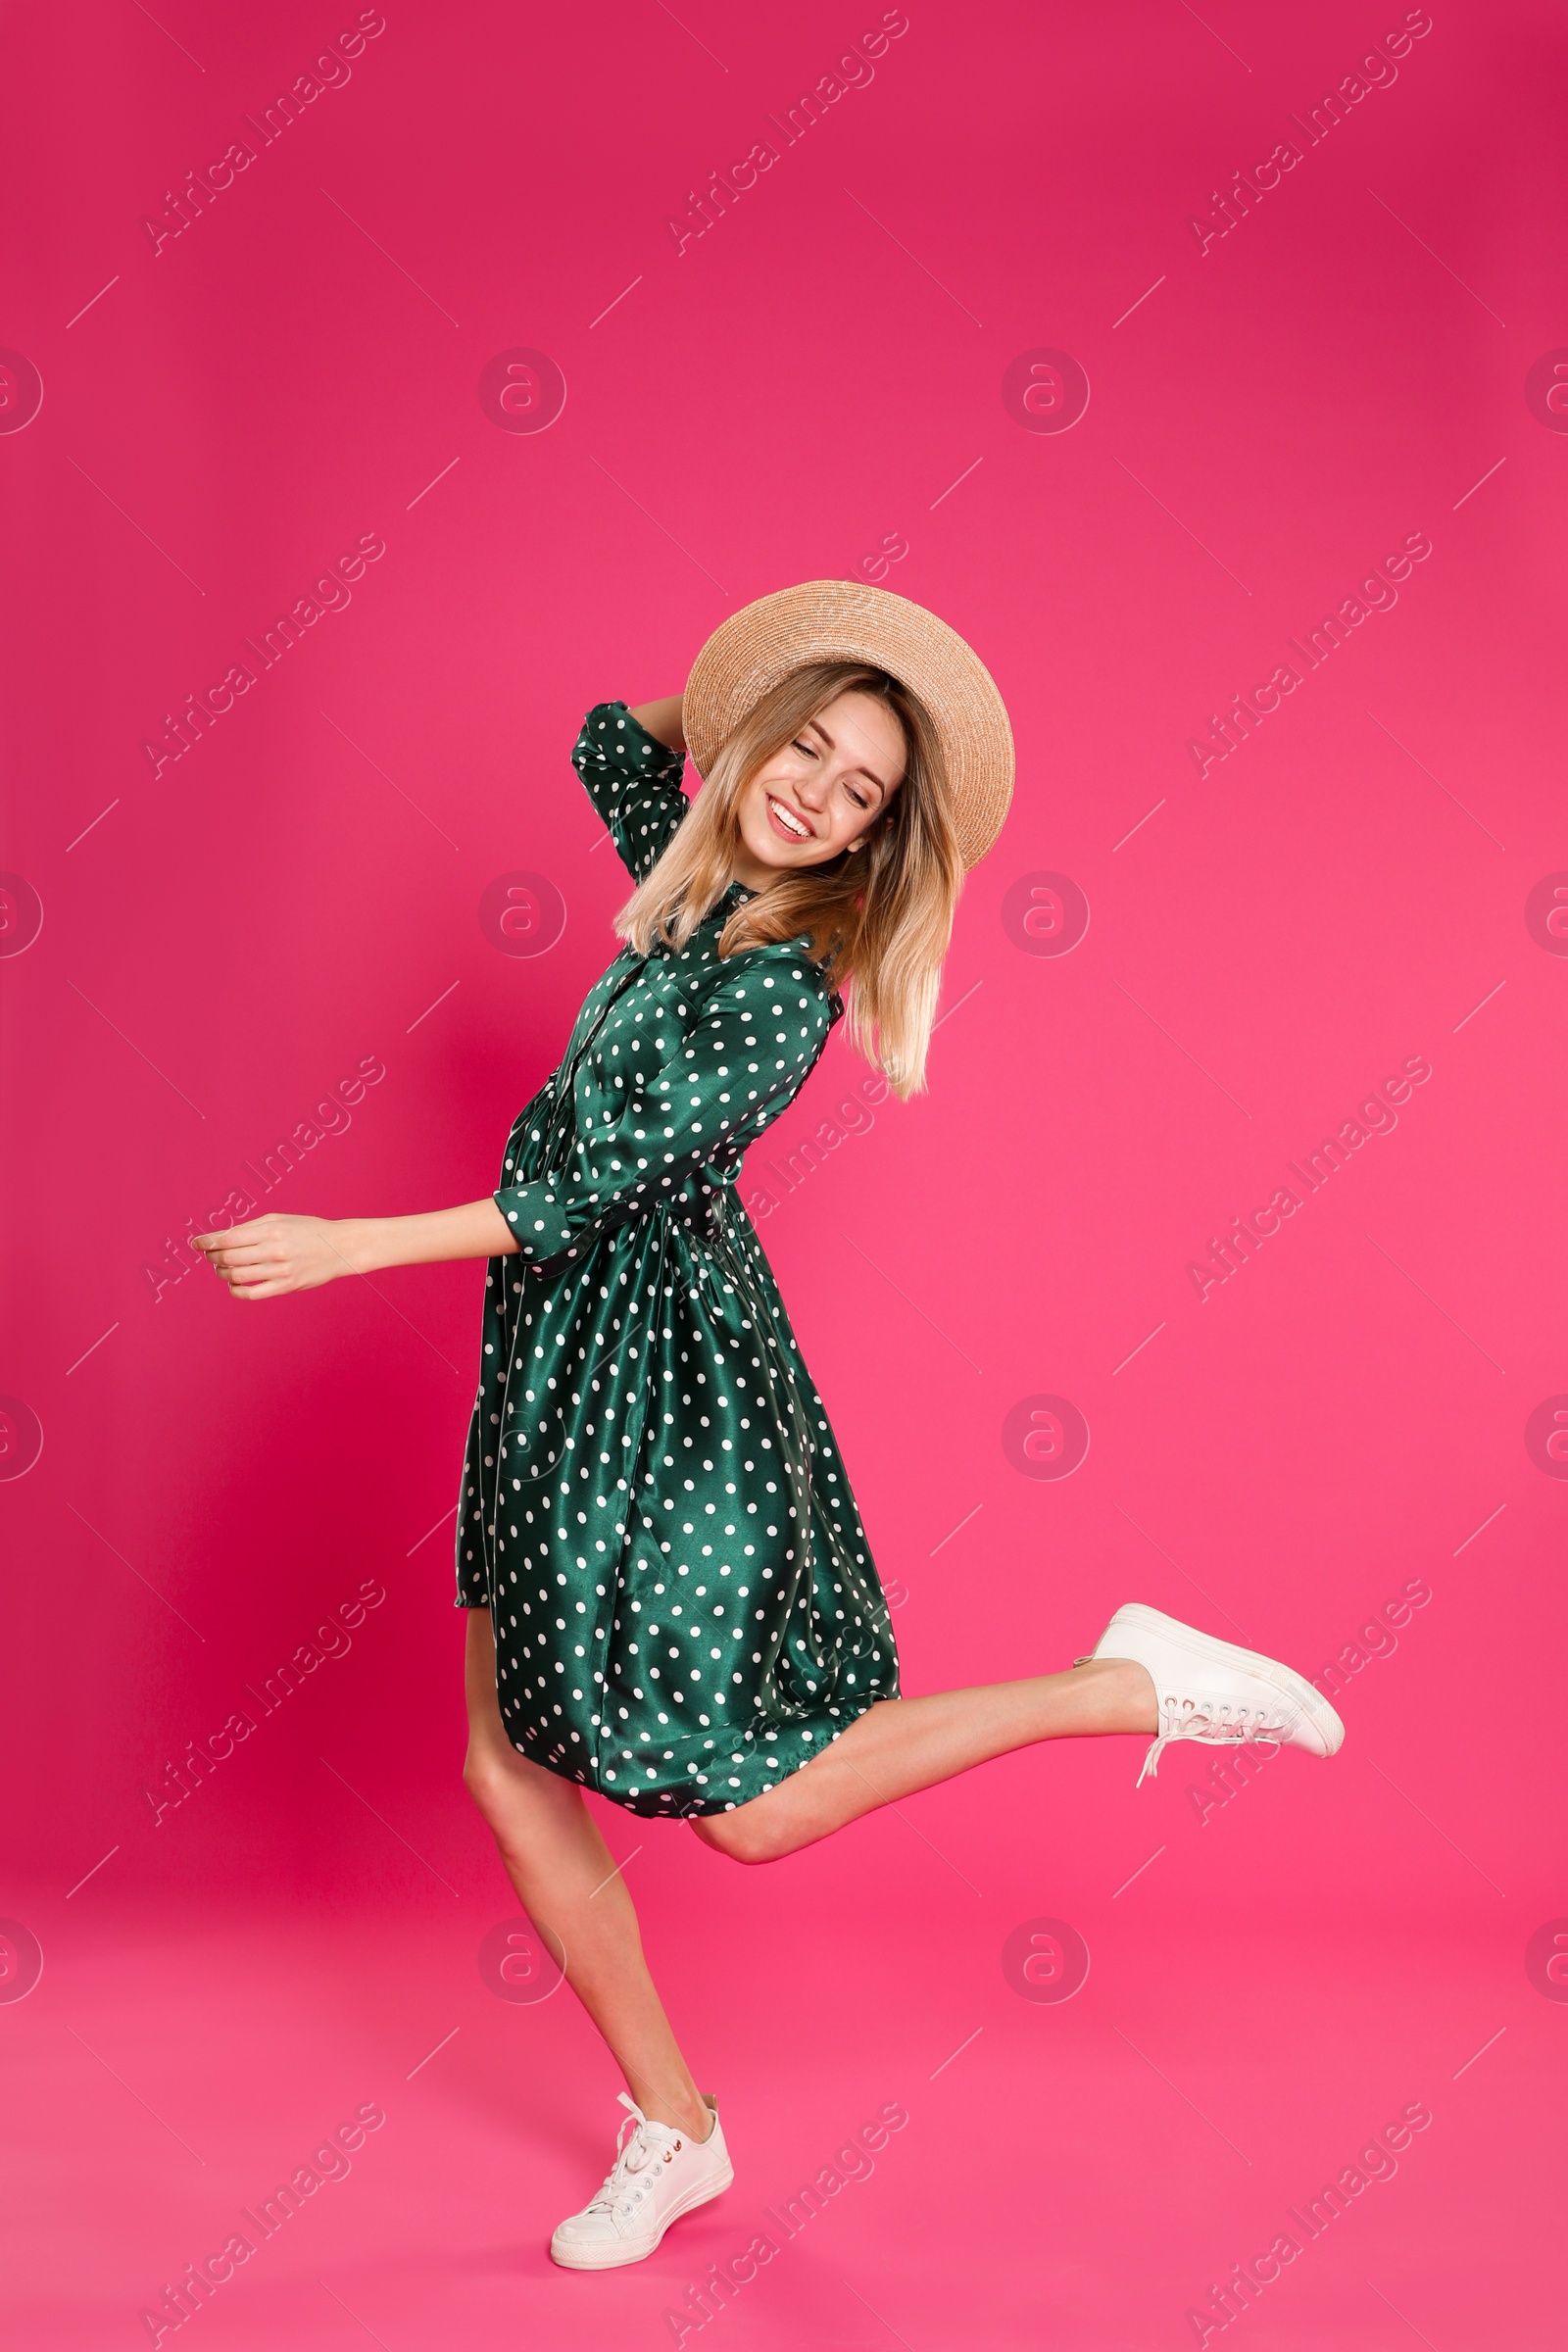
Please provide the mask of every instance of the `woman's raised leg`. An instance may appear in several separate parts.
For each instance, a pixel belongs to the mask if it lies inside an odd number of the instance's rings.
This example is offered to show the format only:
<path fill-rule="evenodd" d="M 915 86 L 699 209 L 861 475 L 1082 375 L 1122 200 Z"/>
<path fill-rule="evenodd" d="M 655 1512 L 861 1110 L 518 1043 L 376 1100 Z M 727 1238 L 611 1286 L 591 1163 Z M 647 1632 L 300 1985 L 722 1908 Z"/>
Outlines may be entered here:
<path fill-rule="evenodd" d="M 498 1705 L 493 1632 L 487 1609 L 468 1609 L 465 1679 L 470 1736 L 463 1778 L 493 1834 L 517 1897 L 580 1999 L 624 2074 L 629 2090 L 647 2116 L 702 2141 L 710 2131 L 711 2119 L 675 2038 L 647 1966 L 631 1897 L 577 1785 L 543 1770 L 521 1755 L 507 1738 Z"/>
<path fill-rule="evenodd" d="M 704 1841 L 738 1860 L 758 1862 L 781 1858 L 877 1807 L 944 1781 L 993 1757 L 1054 1738 L 1155 1733 L 1158 1727 L 1154 1686 L 1148 1671 L 1134 1660 L 1103 1658 L 1053 1675 L 875 1703 L 819 1754 L 765 1793 L 731 1811 L 695 1818 L 691 1825 Z"/>

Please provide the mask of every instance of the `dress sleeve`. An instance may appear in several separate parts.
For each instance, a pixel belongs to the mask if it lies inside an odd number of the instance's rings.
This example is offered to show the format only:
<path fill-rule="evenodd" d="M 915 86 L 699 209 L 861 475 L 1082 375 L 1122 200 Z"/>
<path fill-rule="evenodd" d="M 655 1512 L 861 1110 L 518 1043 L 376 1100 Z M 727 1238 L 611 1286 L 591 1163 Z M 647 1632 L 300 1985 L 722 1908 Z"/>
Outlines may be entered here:
<path fill-rule="evenodd" d="M 537 1262 L 572 1255 L 598 1229 L 628 1221 L 661 1196 L 671 1197 L 707 1163 L 727 1170 L 793 1096 L 819 1054 L 833 1016 L 829 1004 L 801 947 L 787 943 L 734 957 L 680 1046 L 661 1067 L 629 1081 L 624 1105 L 582 1133 L 565 1170 L 493 1195 L 526 1260 Z"/>
<path fill-rule="evenodd" d="M 630 713 L 624 702 L 609 702 L 589 710 L 572 753 L 573 762 L 626 867 L 641 882 L 671 840 L 689 806 L 680 784 L 685 756 L 651 736 Z"/>

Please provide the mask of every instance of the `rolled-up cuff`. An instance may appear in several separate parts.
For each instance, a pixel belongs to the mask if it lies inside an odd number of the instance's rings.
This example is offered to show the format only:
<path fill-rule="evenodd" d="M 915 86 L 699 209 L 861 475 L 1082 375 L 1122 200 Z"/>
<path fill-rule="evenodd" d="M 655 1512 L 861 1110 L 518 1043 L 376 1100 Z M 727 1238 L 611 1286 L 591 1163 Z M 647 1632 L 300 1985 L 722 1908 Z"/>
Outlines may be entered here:
<path fill-rule="evenodd" d="M 516 1243 L 519 1253 L 531 1261 L 543 1261 L 564 1253 L 573 1244 L 578 1228 L 558 1193 L 549 1183 L 539 1180 L 519 1187 L 504 1188 L 492 1195 Z"/>
<path fill-rule="evenodd" d="M 601 1234 L 679 1203 L 686 1197 L 686 1179 L 702 1167 L 702 1152 L 694 1149 L 683 1153 L 656 1179 L 642 1176 L 624 1190 L 579 1199 L 570 1208 L 547 1180 L 498 1191 L 492 1196 L 517 1243 L 518 1253 L 529 1263 L 549 1268 L 553 1261 L 568 1262 L 586 1250 Z M 706 1181 L 701 1188 L 705 1196 L 718 1188 Z"/>

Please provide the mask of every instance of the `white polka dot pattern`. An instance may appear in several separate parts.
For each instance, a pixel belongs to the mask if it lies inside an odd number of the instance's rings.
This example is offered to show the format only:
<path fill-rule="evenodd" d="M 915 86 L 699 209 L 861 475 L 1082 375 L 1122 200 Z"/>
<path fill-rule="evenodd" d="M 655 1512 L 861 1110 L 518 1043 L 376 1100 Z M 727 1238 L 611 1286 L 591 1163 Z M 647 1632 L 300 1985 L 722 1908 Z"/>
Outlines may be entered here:
<path fill-rule="evenodd" d="M 467 1446 L 457 1546 L 458 1606 L 489 1606 L 495 1630 L 501 1717 L 519 1751 L 641 1813 L 685 1815 L 732 1809 L 810 1758 L 877 1698 L 898 1695 L 898 1661 L 885 1600 L 829 1420 L 807 1371 L 760 1243 L 733 1187 L 744 1149 L 795 1099 L 841 1009 L 798 941 L 719 958 L 716 939 L 744 890 L 735 883 L 683 950 L 620 954 L 586 999 L 563 1064 L 514 1124 L 496 1199 L 520 1248 L 488 1267 L 480 1380 Z M 685 813 L 680 758 L 653 740 L 617 702 L 590 711 L 572 757 L 626 864 L 638 877 L 652 866 Z"/>

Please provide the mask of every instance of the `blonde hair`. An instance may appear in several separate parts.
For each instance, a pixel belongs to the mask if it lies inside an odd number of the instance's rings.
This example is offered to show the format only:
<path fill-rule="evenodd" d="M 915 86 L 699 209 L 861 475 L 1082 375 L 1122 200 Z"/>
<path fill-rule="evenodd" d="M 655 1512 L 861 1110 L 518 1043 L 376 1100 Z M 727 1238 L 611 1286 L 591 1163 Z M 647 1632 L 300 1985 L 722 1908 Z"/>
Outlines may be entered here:
<path fill-rule="evenodd" d="M 817 866 L 783 875 L 738 906 L 719 935 L 719 956 L 802 937 L 830 989 L 848 988 L 847 1036 L 906 1099 L 925 1086 L 925 1062 L 945 957 L 965 870 L 947 804 L 947 778 L 940 738 L 924 705 L 899 681 L 874 666 L 844 662 L 810 663 L 788 674 L 754 706 L 718 751 L 705 784 L 663 854 L 614 919 L 616 932 L 643 956 L 659 941 L 674 949 L 684 946 L 733 879 L 733 858 L 742 846 L 738 812 L 742 795 L 763 765 L 835 697 L 854 690 L 881 702 L 899 720 L 906 747 L 906 772 L 887 808 L 860 838 L 860 846 Z"/>

